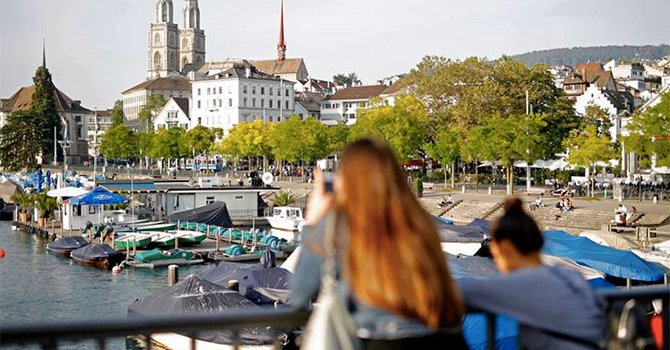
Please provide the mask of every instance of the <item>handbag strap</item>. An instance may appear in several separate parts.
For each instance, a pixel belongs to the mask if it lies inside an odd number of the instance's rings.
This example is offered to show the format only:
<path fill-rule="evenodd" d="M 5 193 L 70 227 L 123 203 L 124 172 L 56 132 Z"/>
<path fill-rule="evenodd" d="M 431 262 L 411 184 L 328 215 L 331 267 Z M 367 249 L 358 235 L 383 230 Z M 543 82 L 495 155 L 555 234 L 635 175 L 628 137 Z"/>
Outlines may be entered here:
<path fill-rule="evenodd" d="M 335 242 L 336 238 L 335 230 L 336 232 L 337 214 L 332 211 L 327 214 L 325 226 L 324 245 L 325 256 L 324 259 L 324 267 L 322 271 L 322 285 L 329 287 L 334 286 L 337 279 L 336 264 L 336 246 Z"/>

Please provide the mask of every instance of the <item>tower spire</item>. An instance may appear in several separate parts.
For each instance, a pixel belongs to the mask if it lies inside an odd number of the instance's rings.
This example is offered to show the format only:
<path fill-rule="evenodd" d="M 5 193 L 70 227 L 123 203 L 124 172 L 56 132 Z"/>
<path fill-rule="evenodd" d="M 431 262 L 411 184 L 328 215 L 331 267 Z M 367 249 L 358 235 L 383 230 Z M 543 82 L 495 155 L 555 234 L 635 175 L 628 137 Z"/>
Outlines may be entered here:
<path fill-rule="evenodd" d="M 43 36 L 43 55 L 42 66 L 46 68 L 46 61 L 45 44 L 45 39 Z"/>
<path fill-rule="evenodd" d="M 279 40 L 277 48 L 278 52 L 278 61 L 284 61 L 286 57 L 286 47 L 284 39 L 284 17 L 283 4 L 283 0 L 282 0 L 281 5 L 280 27 Z"/>

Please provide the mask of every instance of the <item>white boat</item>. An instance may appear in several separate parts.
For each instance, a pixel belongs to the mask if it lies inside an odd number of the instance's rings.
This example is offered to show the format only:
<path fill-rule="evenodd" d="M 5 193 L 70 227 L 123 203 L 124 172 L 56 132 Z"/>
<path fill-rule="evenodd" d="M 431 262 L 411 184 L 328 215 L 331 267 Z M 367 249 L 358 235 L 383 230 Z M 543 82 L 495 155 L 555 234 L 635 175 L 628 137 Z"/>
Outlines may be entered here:
<path fill-rule="evenodd" d="M 272 228 L 280 230 L 293 231 L 298 230 L 299 226 L 304 220 L 303 216 L 302 209 L 297 207 L 275 207 L 273 210 L 273 215 L 266 217 Z"/>

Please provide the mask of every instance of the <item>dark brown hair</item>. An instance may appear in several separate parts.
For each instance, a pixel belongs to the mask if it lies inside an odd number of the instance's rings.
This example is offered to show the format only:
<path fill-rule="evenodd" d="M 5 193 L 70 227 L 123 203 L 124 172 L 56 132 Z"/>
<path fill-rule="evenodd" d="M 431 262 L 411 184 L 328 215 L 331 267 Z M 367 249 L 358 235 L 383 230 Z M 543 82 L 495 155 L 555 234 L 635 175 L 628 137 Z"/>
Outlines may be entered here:
<path fill-rule="evenodd" d="M 460 296 L 452 281 L 432 218 L 423 208 L 407 184 L 407 176 L 390 148 L 384 143 L 371 139 L 362 139 L 349 145 L 344 149 L 338 175 L 342 180 L 342 190 L 337 193 L 336 202 L 337 211 L 347 219 L 349 242 L 345 255 L 344 274 L 350 282 L 355 296 L 364 303 L 421 321 L 431 328 L 436 329 L 459 326 L 462 320 L 463 308 Z"/>
<path fill-rule="evenodd" d="M 522 201 L 518 198 L 514 197 L 506 200 L 504 204 L 505 211 L 502 217 L 497 220 L 492 224 L 491 229 L 492 239 L 498 241 L 507 240 L 511 241 L 518 251 L 524 254 L 541 251 L 543 244 L 543 235 L 535 221 L 531 216 L 527 214 L 523 208 Z"/>

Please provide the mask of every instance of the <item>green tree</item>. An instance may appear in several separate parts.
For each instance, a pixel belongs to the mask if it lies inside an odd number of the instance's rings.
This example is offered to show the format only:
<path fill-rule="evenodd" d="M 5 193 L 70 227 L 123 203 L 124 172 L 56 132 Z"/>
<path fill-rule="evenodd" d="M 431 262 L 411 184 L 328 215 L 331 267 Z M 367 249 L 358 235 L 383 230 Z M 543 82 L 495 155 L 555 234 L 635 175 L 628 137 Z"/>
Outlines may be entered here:
<path fill-rule="evenodd" d="M 53 159 L 53 133 L 54 127 L 57 128 L 57 139 L 63 139 L 60 135 L 61 127 L 61 120 L 56 108 L 55 98 L 56 94 L 56 89 L 52 81 L 52 77 L 48 69 L 42 64 L 37 70 L 33 79 L 35 89 L 32 96 L 31 111 L 35 118 L 33 124 L 37 131 L 38 137 L 30 141 L 38 144 L 42 154 L 42 161 L 47 163 L 48 159 Z"/>
<path fill-rule="evenodd" d="M 338 74 L 333 76 L 333 80 L 336 84 L 340 86 L 344 86 L 348 87 L 360 84 L 361 82 L 358 77 L 356 73 L 352 72 L 353 73 L 343 74 Z"/>
<path fill-rule="evenodd" d="M 131 130 L 123 124 L 118 124 L 120 125 L 113 126 L 104 132 L 101 136 L 100 151 L 107 159 L 126 158 L 137 155 L 137 135 Z"/>
<path fill-rule="evenodd" d="M 167 101 L 162 95 L 158 94 L 152 94 L 147 97 L 146 105 L 144 105 L 139 113 L 139 121 L 141 126 L 147 133 L 152 127 L 153 120 L 155 116 L 165 104 Z"/>
<path fill-rule="evenodd" d="M 154 138 L 153 137 L 152 147 L 149 153 L 151 156 L 162 161 L 163 159 L 167 160 L 168 168 L 170 165 L 170 160 L 174 158 L 178 158 L 186 156 L 190 154 L 189 149 L 184 140 L 185 131 L 183 128 L 175 127 L 174 128 L 164 129 L 159 129 Z"/>
<path fill-rule="evenodd" d="M 397 98 L 394 106 L 376 104 L 378 105 L 360 111 L 356 123 L 351 128 L 351 139 L 354 140 L 369 136 L 376 137 L 385 141 L 394 151 L 397 156 L 404 162 L 418 156 L 418 152 L 426 139 L 426 125 L 427 118 L 425 108 L 420 101 L 411 96 Z"/>
<path fill-rule="evenodd" d="M 451 187 L 455 188 L 455 165 L 456 161 L 461 154 L 461 137 L 457 131 L 448 128 L 444 128 L 439 131 L 435 137 L 434 142 L 425 145 L 426 152 L 431 158 L 440 162 L 444 169 L 444 174 L 445 188 L 447 185 L 447 166 L 451 165 L 451 170 L 449 171 L 451 180 Z"/>
<path fill-rule="evenodd" d="M 142 132 L 136 133 L 137 147 L 137 154 L 140 158 L 140 167 L 142 167 L 142 158 L 144 158 L 146 168 L 148 168 L 150 164 L 150 158 L 153 147 L 154 137 L 155 139 L 155 133 L 153 129 L 152 129 L 147 132 Z"/>
<path fill-rule="evenodd" d="M 540 115 L 514 115 L 506 117 L 496 115 L 488 119 L 486 123 L 472 128 L 467 142 L 470 154 L 479 158 L 493 161 L 499 160 L 505 168 L 508 187 L 508 194 L 513 194 L 514 178 L 513 166 L 516 160 L 525 160 L 530 163 L 537 159 L 542 152 L 541 148 L 543 135 L 538 132 L 545 125 Z"/>
<path fill-rule="evenodd" d="M 204 154 L 206 162 L 208 165 L 209 159 L 208 153 L 216 137 L 215 132 L 213 129 L 200 125 L 199 125 L 194 128 L 186 132 L 185 137 L 185 141 L 188 148 L 194 155 L 199 154 L 197 155 Z M 206 167 L 208 173 L 208 167 Z"/>
<path fill-rule="evenodd" d="M 328 128 L 328 154 L 339 154 L 343 150 L 347 143 L 349 139 L 350 135 L 350 128 L 343 122 L 342 122 Z"/>
<path fill-rule="evenodd" d="M 641 165 L 647 167 L 651 166 L 652 157 L 656 158 L 656 166 L 670 166 L 670 92 L 666 92 L 661 97 L 660 103 L 640 113 L 634 114 L 632 122 L 626 128 L 630 131 L 629 136 L 623 139 L 626 148 L 630 151 L 634 151 L 641 157 Z"/>
<path fill-rule="evenodd" d="M 111 113 L 112 125 L 113 126 L 119 125 L 124 123 L 125 115 L 124 117 L 123 106 L 123 101 L 121 100 L 116 100 L 114 104 L 114 106 Z"/>
<path fill-rule="evenodd" d="M 565 140 L 564 145 L 569 150 L 569 154 L 567 158 L 567 162 L 586 168 L 588 173 L 595 163 L 601 161 L 607 161 L 617 156 L 608 133 L 601 133 L 596 125 L 590 124 L 581 129 L 576 129 L 571 132 L 571 136 Z"/>
<path fill-rule="evenodd" d="M 36 141 L 40 139 L 40 132 L 35 126 L 35 115 L 33 111 L 29 110 L 20 110 L 11 113 L 7 118 L 6 123 L 0 130 L 0 165 L 6 170 L 15 171 L 19 171 L 23 169 L 34 169 L 37 163 L 37 156 L 41 151 L 41 144 Z"/>

